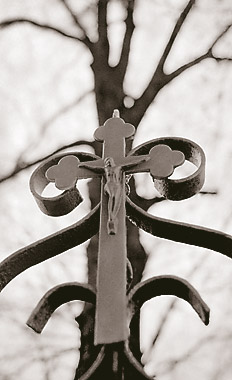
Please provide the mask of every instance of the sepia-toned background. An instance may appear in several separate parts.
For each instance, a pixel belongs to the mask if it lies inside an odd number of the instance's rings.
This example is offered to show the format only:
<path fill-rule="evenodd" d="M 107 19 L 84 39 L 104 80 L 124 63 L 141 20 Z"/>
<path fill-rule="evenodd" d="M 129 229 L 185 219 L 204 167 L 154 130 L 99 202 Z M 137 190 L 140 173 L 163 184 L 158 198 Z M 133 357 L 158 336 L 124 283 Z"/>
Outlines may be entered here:
<path fill-rule="evenodd" d="M 232 234 L 232 131 L 232 4 L 230 0 L 138 0 L 134 1 L 115 0 L 0 0 L 0 261 L 13 252 L 82 218 L 90 210 L 91 204 L 88 195 L 88 181 L 80 181 L 80 189 L 85 201 L 69 215 L 57 218 L 48 217 L 40 212 L 29 190 L 30 175 L 43 158 L 62 148 L 77 143 L 68 150 L 93 151 L 91 144 L 94 130 L 111 115 L 108 110 L 118 107 L 127 122 L 135 123 L 137 130 L 133 146 L 160 136 L 179 136 L 193 140 L 202 147 L 206 155 L 206 178 L 202 193 L 182 202 L 157 201 L 148 209 L 152 214 L 216 229 Z M 145 369 L 151 376 L 156 375 L 158 380 L 198 380 L 230 380 L 232 372 L 232 325 L 231 321 L 232 265 L 230 259 L 212 251 L 156 238 L 140 231 L 140 241 L 147 255 L 147 262 L 143 274 L 143 279 L 162 274 L 173 274 L 187 279 L 199 292 L 211 310 L 210 324 L 206 328 L 185 301 L 177 301 L 172 297 L 160 297 L 147 303 L 142 309 L 141 347 Z M 73 380 L 79 357 L 80 333 L 75 319 L 84 307 L 80 302 L 71 302 L 55 312 L 41 337 L 24 325 L 32 310 L 44 293 L 53 286 L 68 281 L 87 282 L 88 270 L 86 250 L 88 242 L 28 270 L 9 284 L 0 295 L 0 380 L 51 380 L 58 379 Z M 176 74 L 147 100 L 144 90 L 150 85 L 151 92 L 159 82 L 150 83 L 161 57 L 165 58 L 163 68 L 165 74 Z M 158 199 L 150 178 L 146 175 L 136 175 L 137 192 L 141 197 Z M 122 73 L 123 95 L 118 96 L 116 69 L 107 74 L 107 80 L 101 77 L 108 67 L 117 67 L 120 61 Z M 100 3 L 107 8 L 106 26 L 101 12 Z M 97 45 L 97 41 L 109 40 L 109 58 L 106 43 Z M 177 32 L 173 41 L 169 41 L 175 27 Z M 124 37 L 125 30 L 130 41 L 127 46 Z M 123 99 L 123 104 L 117 104 L 117 99 Z M 96 44 L 90 52 L 89 44 Z"/>

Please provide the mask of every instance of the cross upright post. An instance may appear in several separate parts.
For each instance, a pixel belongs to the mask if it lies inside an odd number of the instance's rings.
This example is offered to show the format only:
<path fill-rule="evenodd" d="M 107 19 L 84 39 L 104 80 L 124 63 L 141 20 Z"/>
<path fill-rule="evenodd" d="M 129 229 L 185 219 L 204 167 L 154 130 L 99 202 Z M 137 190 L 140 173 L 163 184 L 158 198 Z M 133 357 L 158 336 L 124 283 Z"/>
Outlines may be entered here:
<path fill-rule="evenodd" d="M 126 260 L 127 256 L 126 247 L 125 179 L 125 174 L 118 165 L 125 155 L 125 138 L 133 136 L 134 130 L 133 125 L 123 124 L 116 110 L 113 116 L 105 125 L 102 130 L 97 130 L 95 137 L 97 140 L 104 141 L 103 154 L 106 176 L 102 178 L 100 226 L 97 285 L 97 296 L 95 328 L 95 344 L 118 342 L 126 340 L 128 336 L 126 304 L 127 306 L 126 291 Z M 112 221 L 110 218 L 108 206 L 116 210 L 116 214 Z"/>

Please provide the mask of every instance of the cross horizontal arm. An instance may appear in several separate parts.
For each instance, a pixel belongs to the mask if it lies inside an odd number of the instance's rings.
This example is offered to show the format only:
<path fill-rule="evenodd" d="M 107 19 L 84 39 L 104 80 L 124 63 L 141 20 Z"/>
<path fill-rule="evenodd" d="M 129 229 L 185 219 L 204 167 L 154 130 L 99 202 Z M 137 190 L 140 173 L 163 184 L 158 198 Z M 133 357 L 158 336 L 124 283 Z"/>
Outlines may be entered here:
<path fill-rule="evenodd" d="M 182 152 L 174 150 L 174 152 L 168 145 L 160 144 L 155 146 L 150 150 L 149 154 L 145 155 L 132 156 L 130 155 L 125 157 L 123 156 L 114 160 L 117 167 L 121 168 L 121 170 L 127 174 L 130 174 L 142 172 L 151 172 L 152 175 L 158 178 L 159 177 L 163 178 L 169 176 L 174 172 L 174 168 L 182 164 L 185 160 L 184 154 Z M 98 160 L 96 161 L 86 162 L 79 164 L 79 168 L 85 168 L 90 170 L 94 173 L 99 175 L 104 174 L 104 160 Z"/>

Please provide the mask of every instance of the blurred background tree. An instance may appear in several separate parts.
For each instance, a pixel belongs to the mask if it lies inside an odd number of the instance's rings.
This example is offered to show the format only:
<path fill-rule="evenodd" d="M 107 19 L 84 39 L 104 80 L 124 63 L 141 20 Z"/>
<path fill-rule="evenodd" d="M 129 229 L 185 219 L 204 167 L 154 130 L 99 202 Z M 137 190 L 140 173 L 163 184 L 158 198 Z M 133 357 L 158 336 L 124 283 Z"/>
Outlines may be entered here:
<path fill-rule="evenodd" d="M 203 147 L 207 158 L 206 181 L 202 193 L 188 200 L 179 202 L 163 201 L 155 191 L 147 175 L 137 175 L 131 186 L 132 196 L 141 207 L 156 215 L 218 229 L 231 233 L 231 174 L 229 170 L 232 155 L 230 126 L 231 122 L 232 38 L 232 6 L 230 0 L 177 0 L 92 0 L 86 1 L 46 0 L 0 0 L 1 15 L 0 22 L 0 80 L 1 138 L 0 143 L 1 241 L 0 260 L 14 251 L 81 218 L 99 199 L 96 182 L 82 181 L 81 192 L 86 195 L 84 202 L 68 216 L 52 219 L 40 213 L 28 189 L 28 180 L 37 163 L 58 151 L 78 149 L 101 154 L 101 145 L 92 140 L 94 130 L 111 116 L 114 108 L 118 108 L 122 117 L 136 127 L 135 145 L 159 136 L 180 136 L 191 139 Z M 194 380 L 198 378 L 228 380 L 231 376 L 231 359 L 232 327 L 230 321 L 231 307 L 230 303 L 232 266 L 229 259 L 205 249 L 196 248 L 151 237 L 128 224 L 128 252 L 135 270 L 135 280 L 162 274 L 173 274 L 186 278 L 194 285 L 211 308 L 211 324 L 206 329 L 182 301 L 175 302 L 170 296 L 147 302 L 142 311 L 141 349 L 146 372 L 162 380 L 187 378 Z M 0 336 L 0 379 L 42 379 L 50 380 L 58 378 L 74 379 L 79 356 L 80 336 L 75 319 L 84 306 L 76 302 L 63 306 L 55 313 L 41 337 L 34 334 L 24 324 L 35 304 L 50 287 L 65 281 L 86 281 L 89 271 L 89 282 L 94 285 L 97 247 L 97 235 L 90 242 L 28 270 L 12 282 L 1 294 Z M 192 168 L 186 167 L 186 174 Z"/>

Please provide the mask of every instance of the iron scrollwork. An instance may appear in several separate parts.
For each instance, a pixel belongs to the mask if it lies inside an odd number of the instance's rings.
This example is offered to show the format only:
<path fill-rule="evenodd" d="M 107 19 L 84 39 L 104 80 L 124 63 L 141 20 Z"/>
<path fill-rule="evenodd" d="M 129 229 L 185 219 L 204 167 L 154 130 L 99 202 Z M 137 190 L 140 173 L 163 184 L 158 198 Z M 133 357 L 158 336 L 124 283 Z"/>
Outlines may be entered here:
<path fill-rule="evenodd" d="M 127 282 L 132 272 L 126 254 L 126 234 L 125 221 L 126 217 L 138 227 L 155 236 L 213 250 L 232 258 L 232 237 L 219 231 L 156 217 L 143 210 L 130 199 L 126 184 L 126 176 L 139 172 L 150 172 L 155 187 L 161 195 L 170 200 L 179 200 L 188 198 L 199 192 L 203 185 L 205 172 L 205 156 L 201 148 L 192 141 L 181 138 L 159 138 L 140 145 L 125 156 L 125 141 L 134 135 L 134 127 L 121 119 L 116 111 L 108 121 L 95 131 L 95 139 L 104 143 L 103 158 L 87 153 L 75 152 L 60 154 L 42 163 L 34 172 L 30 181 L 30 187 L 37 204 L 44 213 L 53 216 L 66 215 L 81 203 L 82 197 L 76 185 L 79 179 L 102 177 L 102 188 L 99 203 L 86 217 L 72 225 L 56 233 L 34 243 L 12 254 L 0 264 L 0 291 L 13 279 L 28 268 L 57 255 L 88 240 L 100 230 L 98 260 L 98 281 L 96 289 L 87 284 L 81 284 L 77 282 L 61 284 L 47 292 L 35 308 L 26 323 L 38 333 L 41 333 L 52 314 L 60 305 L 73 300 L 81 300 L 92 304 L 96 310 L 95 319 L 95 331 L 90 333 L 92 346 L 91 357 L 87 367 L 83 364 L 79 374 L 79 380 L 95 380 L 104 376 L 111 378 L 113 373 L 118 379 L 133 380 L 151 379 L 143 370 L 139 346 L 139 316 L 142 305 L 150 299 L 163 295 L 173 295 L 188 302 L 196 312 L 204 324 L 209 324 L 209 308 L 196 290 L 185 280 L 175 276 L 157 276 L 139 283 L 129 292 Z M 170 178 L 175 168 L 182 165 L 186 160 L 192 163 L 196 169 L 190 176 L 177 180 Z M 57 188 L 64 192 L 52 198 L 43 197 L 42 192 L 50 182 L 54 182 Z"/>

